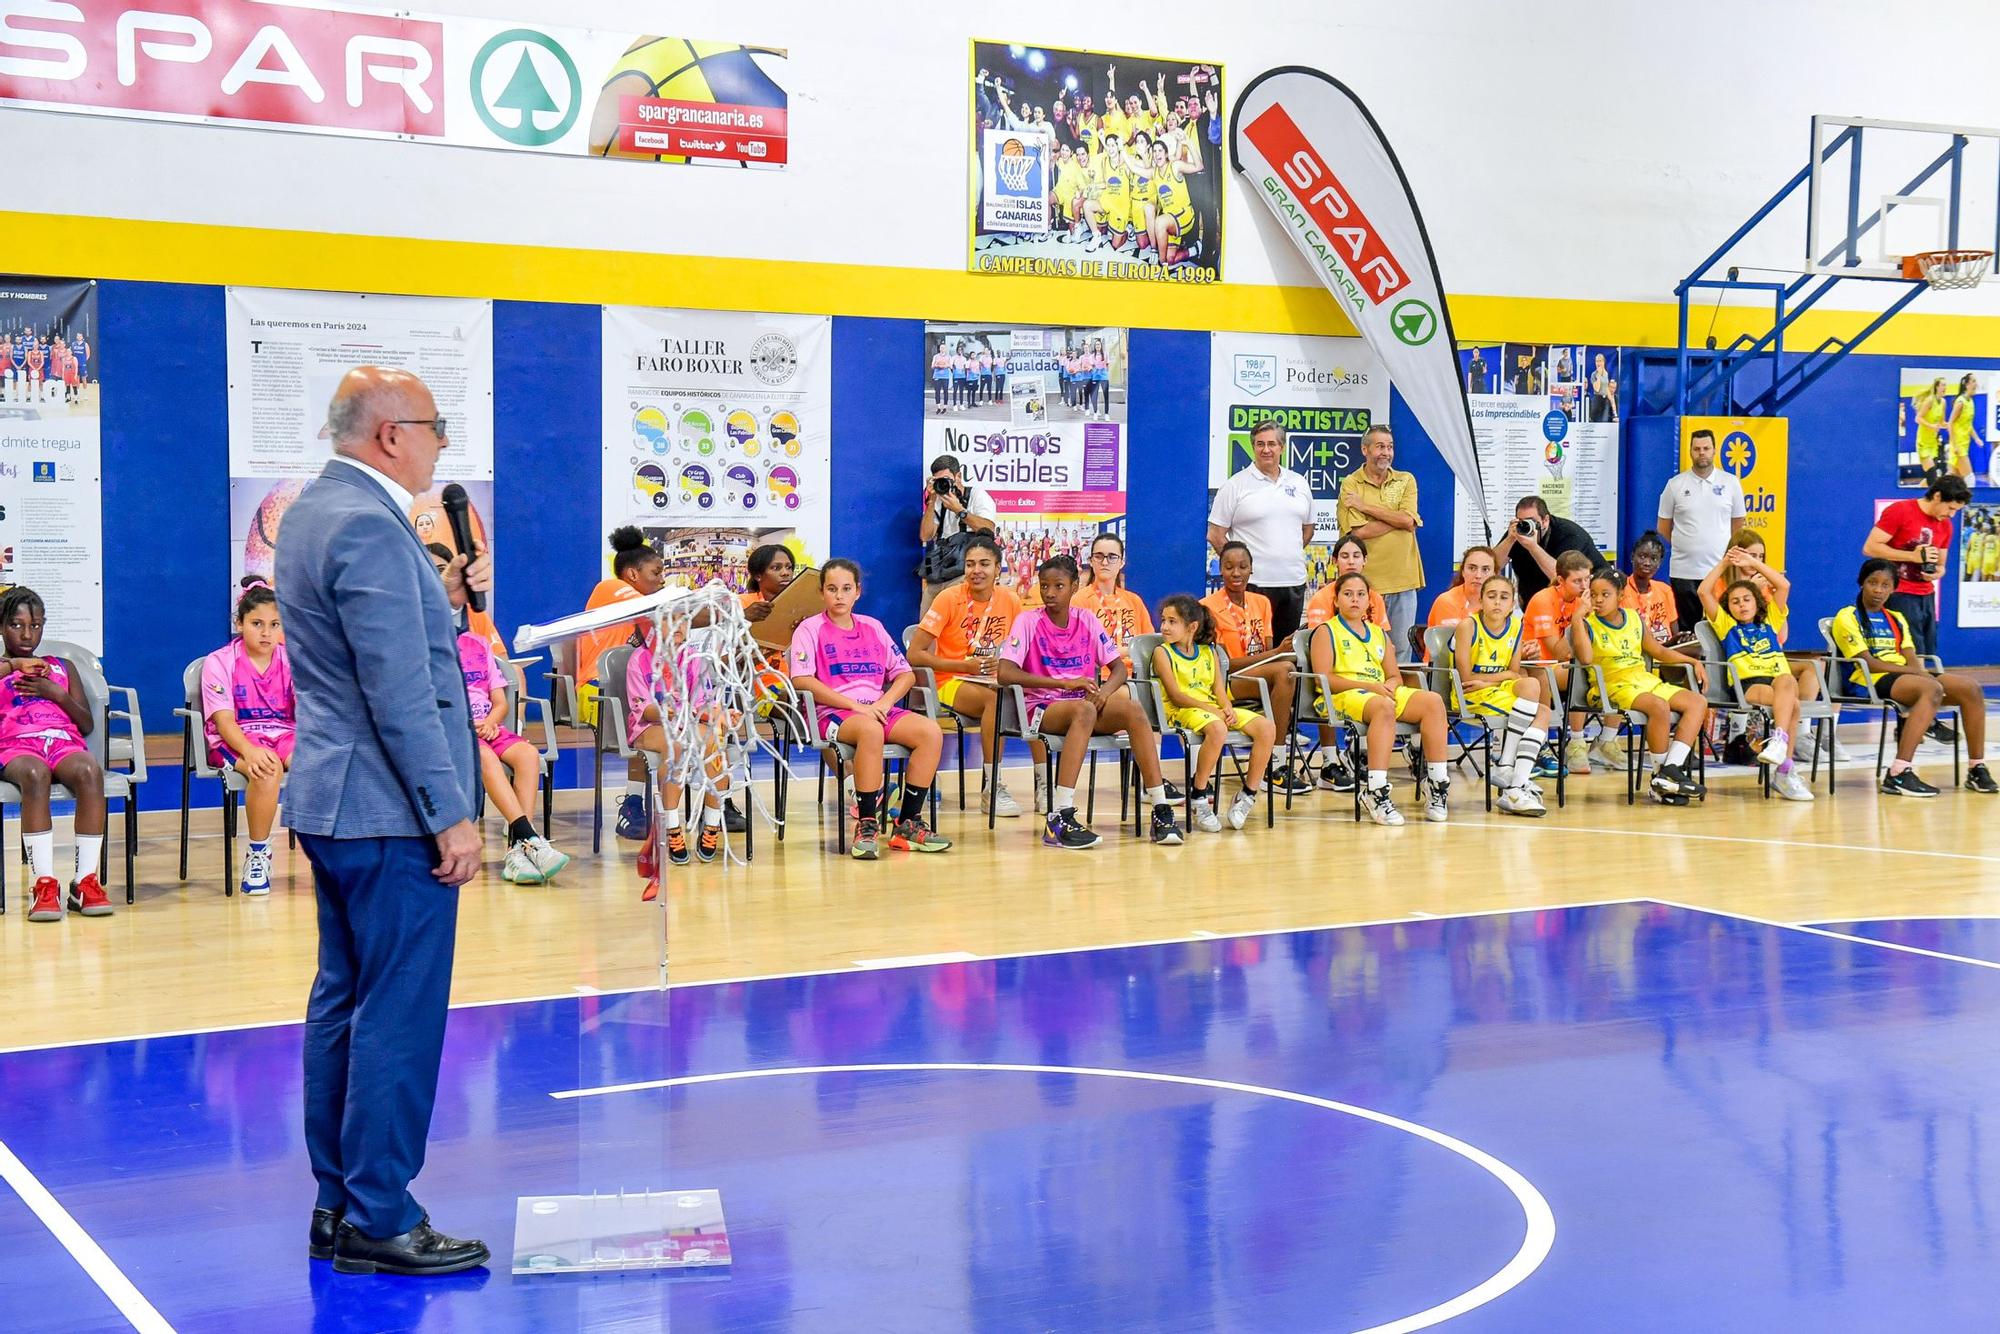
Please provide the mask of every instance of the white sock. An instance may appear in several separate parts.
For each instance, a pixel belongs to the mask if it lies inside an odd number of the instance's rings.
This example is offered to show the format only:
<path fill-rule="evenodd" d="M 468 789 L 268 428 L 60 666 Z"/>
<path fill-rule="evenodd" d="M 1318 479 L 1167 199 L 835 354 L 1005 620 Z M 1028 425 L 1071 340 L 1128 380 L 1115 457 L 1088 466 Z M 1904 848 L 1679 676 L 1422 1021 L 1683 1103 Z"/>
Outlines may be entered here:
<path fill-rule="evenodd" d="M 1666 754 L 1666 763 L 1673 765 L 1679 765 L 1689 756 L 1691 749 L 1688 743 L 1677 740 L 1671 743 Z"/>
<path fill-rule="evenodd" d="M 644 798 L 646 789 L 644 781 L 627 780 L 624 796 Z"/>
<path fill-rule="evenodd" d="M 89 875 L 95 875 L 99 872 L 103 835 L 90 836 L 78 835 L 75 841 L 75 878 L 80 879 Z"/>
<path fill-rule="evenodd" d="M 1514 766 L 1519 756 L 1519 748 L 1526 733 L 1533 727 L 1536 715 L 1536 707 L 1525 702 L 1516 702 L 1506 720 L 1501 740 L 1501 752 L 1498 764 L 1501 769 L 1505 770 Z"/>
<path fill-rule="evenodd" d="M 1668 757 L 1669 753 L 1655 753 L 1650 755 L 1652 766 L 1656 771 L 1664 765 L 1672 762 Z"/>
<path fill-rule="evenodd" d="M 702 822 L 705 826 L 719 826 L 723 819 L 723 813 L 720 807 L 703 807 Z"/>
<path fill-rule="evenodd" d="M 682 827 L 684 822 L 683 812 L 677 802 L 664 812 L 664 821 L 666 829 L 677 829 Z"/>
<path fill-rule="evenodd" d="M 53 858 L 54 836 L 52 829 L 26 835 L 24 840 L 28 851 L 32 874 L 36 879 L 53 876 Z"/>
<path fill-rule="evenodd" d="M 1371 790 L 1382 787 L 1386 787 L 1388 783 L 1387 771 L 1370 769 L 1367 773 L 1367 785 Z"/>
<path fill-rule="evenodd" d="M 270 840 L 253 840 L 249 840 L 249 851 L 253 854 L 265 854 L 269 852 Z"/>
<path fill-rule="evenodd" d="M 1058 786 L 1053 789 L 1053 798 L 1048 804 L 1053 812 L 1075 809 L 1075 788 Z"/>
<path fill-rule="evenodd" d="M 1529 783 L 1532 779 L 1535 763 L 1546 740 L 1546 729 L 1530 727 L 1520 734 L 1521 741 L 1514 768 L 1513 785 L 1520 786 Z"/>
<path fill-rule="evenodd" d="M 1167 800 L 1165 786 L 1163 784 L 1158 786 L 1144 789 L 1143 795 L 1148 803 L 1156 806 L 1166 804 Z"/>
<path fill-rule="evenodd" d="M 1448 774 L 1447 765 L 1443 762 L 1427 762 L 1426 769 L 1429 780 L 1434 783 L 1439 783 L 1447 781 Z"/>

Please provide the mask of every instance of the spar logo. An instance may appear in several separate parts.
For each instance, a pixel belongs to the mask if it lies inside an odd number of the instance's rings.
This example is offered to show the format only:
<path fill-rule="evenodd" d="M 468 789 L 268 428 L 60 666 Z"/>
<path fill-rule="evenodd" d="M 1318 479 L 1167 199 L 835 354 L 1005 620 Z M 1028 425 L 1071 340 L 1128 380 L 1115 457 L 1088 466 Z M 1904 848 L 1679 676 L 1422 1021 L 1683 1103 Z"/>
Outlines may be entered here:
<path fill-rule="evenodd" d="M 1265 187 L 1311 251 L 1334 277 L 1344 297 L 1359 311 L 1361 300 L 1376 306 L 1410 284 L 1408 276 L 1376 228 L 1282 106 L 1274 103 L 1245 128 L 1244 134 L 1279 174 L 1266 179 Z M 1401 320 L 1393 326 L 1402 342 L 1426 342 L 1435 328 L 1435 318 L 1421 339 L 1406 335 Z"/>
<path fill-rule="evenodd" d="M 564 47 L 546 32 L 519 28 L 500 32 L 485 43 L 472 62 L 469 78 L 472 101 L 481 121 L 496 137 L 521 148 L 539 148 L 559 141 L 577 121 L 582 103 L 582 85 L 576 66 Z"/>
<path fill-rule="evenodd" d="M 1270 391 L 1276 385 L 1278 360 L 1275 356 L 1258 354 L 1235 354 L 1234 359 L 1234 383 L 1242 391 L 1254 397 Z"/>

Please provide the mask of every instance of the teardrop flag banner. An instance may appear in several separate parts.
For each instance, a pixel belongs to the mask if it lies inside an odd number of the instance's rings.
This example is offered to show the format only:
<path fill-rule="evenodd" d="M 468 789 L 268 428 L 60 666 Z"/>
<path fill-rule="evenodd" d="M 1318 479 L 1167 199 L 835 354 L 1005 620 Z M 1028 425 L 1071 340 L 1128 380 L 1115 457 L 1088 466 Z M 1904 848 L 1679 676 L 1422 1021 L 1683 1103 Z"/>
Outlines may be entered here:
<path fill-rule="evenodd" d="M 1432 247 L 1402 168 L 1374 118 L 1348 88 L 1320 71 L 1290 65 L 1269 71 L 1252 80 L 1236 101 L 1231 123 L 1234 162 L 1384 364 L 1392 382 L 1484 516 L 1485 496 L 1452 326 Z"/>

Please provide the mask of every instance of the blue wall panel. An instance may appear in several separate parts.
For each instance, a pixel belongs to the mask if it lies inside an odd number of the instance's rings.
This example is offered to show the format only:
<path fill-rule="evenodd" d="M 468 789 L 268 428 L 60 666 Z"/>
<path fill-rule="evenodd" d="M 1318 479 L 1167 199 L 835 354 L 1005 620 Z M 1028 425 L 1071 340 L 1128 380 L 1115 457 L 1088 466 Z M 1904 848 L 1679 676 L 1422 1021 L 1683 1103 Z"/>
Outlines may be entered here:
<path fill-rule="evenodd" d="M 100 288 L 105 395 L 104 466 L 107 657 L 114 680 L 138 686 L 152 730 L 169 731 L 184 664 L 222 642 L 229 632 L 228 467 L 222 290 L 214 287 L 106 281 Z M 599 512 L 599 314 L 595 307 L 497 301 L 494 315 L 498 580 L 503 629 L 576 610 L 601 571 L 606 549 Z M 869 574 L 864 608 L 894 630 L 915 620 L 923 411 L 916 385 L 922 328 L 918 321 L 840 317 L 833 322 L 833 550 L 858 559 Z M 1856 355 L 1792 405 L 1789 553 L 1795 604 L 1807 618 L 1829 613 L 1848 599 L 1875 497 L 1896 497 L 1893 440 L 1898 367 L 1925 363 L 2000 371 L 1996 361 Z M 1128 478 L 1132 585 L 1149 601 L 1202 584 L 1207 496 L 1207 335 L 1197 332 L 1134 329 Z M 1399 396 L 1391 401 L 1399 464 L 1418 478 L 1426 522 L 1419 539 L 1432 592 L 1444 584 L 1452 563 L 1452 478 Z M 1630 418 L 1624 440 L 1622 542 L 1652 525 L 1658 492 L 1676 465 L 1671 418 Z M 1960 630 L 1948 588 L 1940 633 L 1948 661 L 2000 661 L 2000 630 Z M 148 807 L 171 805 L 178 785 L 170 770 L 150 786 Z M 562 348 L 566 368 L 551 364 L 549 348 Z"/>

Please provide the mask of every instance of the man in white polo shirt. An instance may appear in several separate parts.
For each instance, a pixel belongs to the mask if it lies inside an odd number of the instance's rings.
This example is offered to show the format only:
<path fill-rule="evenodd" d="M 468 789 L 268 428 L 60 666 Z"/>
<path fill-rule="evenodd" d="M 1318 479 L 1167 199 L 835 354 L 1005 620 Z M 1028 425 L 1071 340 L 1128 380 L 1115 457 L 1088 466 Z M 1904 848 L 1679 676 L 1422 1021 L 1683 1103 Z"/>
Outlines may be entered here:
<path fill-rule="evenodd" d="M 1273 642 L 1281 642 L 1296 630 L 1304 607 L 1306 576 L 1305 548 L 1315 534 L 1314 501 L 1309 482 L 1301 475 L 1284 468 L 1285 431 L 1277 420 L 1266 420 L 1252 430 L 1252 464 L 1232 476 L 1216 491 L 1208 521 L 1208 543 L 1219 553 L 1227 541 L 1241 541 L 1251 550 L 1253 588 L 1271 600 Z"/>
<path fill-rule="evenodd" d="M 1705 428 L 1694 431 L 1689 441 L 1690 468 L 1670 479 L 1659 498 L 1657 529 L 1670 545 L 1669 582 L 1674 591 L 1678 623 L 1684 627 L 1699 625 L 1705 620 L 1698 595 L 1699 582 L 1719 563 L 1746 522 L 1746 508 L 1739 479 L 1716 466 L 1717 447 L 1713 432 Z"/>

